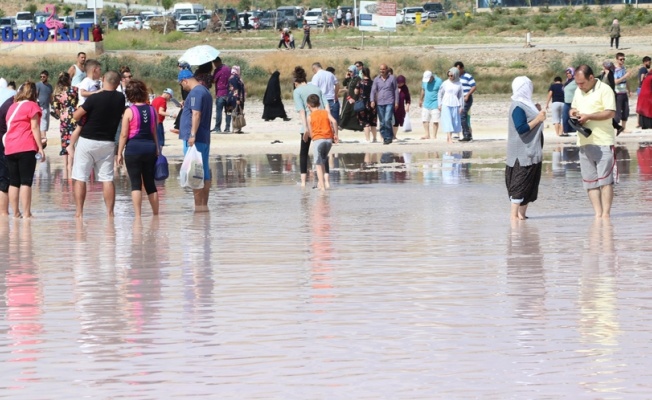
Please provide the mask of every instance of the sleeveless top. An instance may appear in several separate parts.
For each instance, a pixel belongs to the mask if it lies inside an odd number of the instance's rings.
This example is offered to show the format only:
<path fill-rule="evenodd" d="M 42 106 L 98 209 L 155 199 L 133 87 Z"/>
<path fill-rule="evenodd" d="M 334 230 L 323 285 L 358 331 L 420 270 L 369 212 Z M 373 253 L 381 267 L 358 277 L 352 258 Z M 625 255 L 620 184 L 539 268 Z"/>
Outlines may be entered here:
<path fill-rule="evenodd" d="M 151 105 L 131 105 L 129 108 L 131 109 L 133 116 L 129 124 L 129 128 L 128 141 L 125 147 L 125 155 L 135 155 L 152 154 L 156 152 L 156 146 L 154 140 L 156 121 L 154 109 Z"/>
<path fill-rule="evenodd" d="M 85 77 L 86 79 L 86 73 L 79 68 L 77 64 L 74 65 L 75 69 L 75 74 L 72 78 L 71 83 L 72 86 L 76 86 L 80 84 Z"/>

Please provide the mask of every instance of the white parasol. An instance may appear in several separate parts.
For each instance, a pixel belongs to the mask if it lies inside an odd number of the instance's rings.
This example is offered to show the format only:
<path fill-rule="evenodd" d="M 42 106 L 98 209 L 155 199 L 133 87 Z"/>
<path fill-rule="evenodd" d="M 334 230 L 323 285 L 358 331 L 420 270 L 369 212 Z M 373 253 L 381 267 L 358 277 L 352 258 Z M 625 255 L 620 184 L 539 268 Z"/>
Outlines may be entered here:
<path fill-rule="evenodd" d="M 179 62 L 186 62 L 192 66 L 198 66 L 212 61 L 219 56 L 220 51 L 209 45 L 199 45 L 189 49 L 179 58 Z"/>

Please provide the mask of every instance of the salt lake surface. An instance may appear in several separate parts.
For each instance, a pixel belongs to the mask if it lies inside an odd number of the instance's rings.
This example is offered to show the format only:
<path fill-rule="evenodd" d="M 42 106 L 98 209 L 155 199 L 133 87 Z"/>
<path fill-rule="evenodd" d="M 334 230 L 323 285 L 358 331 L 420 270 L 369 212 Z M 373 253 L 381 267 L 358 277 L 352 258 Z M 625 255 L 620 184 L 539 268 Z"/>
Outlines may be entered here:
<path fill-rule="evenodd" d="M 214 157 L 210 213 L 192 214 L 192 195 L 179 187 L 176 176 L 179 164 L 171 166 L 172 176 L 160 186 L 161 216 L 154 219 L 146 205 L 142 222 L 134 221 L 126 176 L 117 178 L 116 219 L 105 221 L 100 186 L 91 186 L 84 222 L 74 221 L 71 189 L 56 159 L 37 170 L 32 221 L 7 219 L 0 222 L 0 399 L 165 399 L 170 398 L 273 399 L 627 399 L 650 398 L 652 391 L 652 253 L 650 221 L 652 200 L 652 147 L 619 148 L 619 175 L 612 221 L 595 221 L 580 180 L 576 148 L 567 147 L 546 155 L 539 200 L 530 207 L 528 221 L 510 224 L 502 154 L 443 153 L 391 154 L 341 154 L 331 160 L 333 189 L 325 194 L 298 187 L 298 159 L 293 155 Z"/>

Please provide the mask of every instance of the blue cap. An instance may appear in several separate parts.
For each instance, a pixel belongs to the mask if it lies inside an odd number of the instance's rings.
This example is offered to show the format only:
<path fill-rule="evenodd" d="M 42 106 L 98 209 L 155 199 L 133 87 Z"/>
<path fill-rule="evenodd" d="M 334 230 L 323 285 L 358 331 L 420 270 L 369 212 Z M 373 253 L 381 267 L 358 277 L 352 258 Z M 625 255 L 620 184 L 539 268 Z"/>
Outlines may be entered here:
<path fill-rule="evenodd" d="M 193 77 L 193 73 L 190 71 L 186 69 L 184 69 L 180 71 L 178 75 L 178 81 L 180 82 L 185 79 L 188 79 Z"/>

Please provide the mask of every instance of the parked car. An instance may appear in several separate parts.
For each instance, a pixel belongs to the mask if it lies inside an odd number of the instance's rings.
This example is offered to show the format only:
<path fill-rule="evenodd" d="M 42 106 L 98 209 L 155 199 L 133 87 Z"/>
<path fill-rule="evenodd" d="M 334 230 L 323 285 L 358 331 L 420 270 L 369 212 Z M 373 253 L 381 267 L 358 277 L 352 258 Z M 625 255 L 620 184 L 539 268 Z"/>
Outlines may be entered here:
<path fill-rule="evenodd" d="M 233 31 L 238 31 L 241 29 L 241 25 L 237 10 L 234 8 L 219 8 L 215 9 L 214 13 L 218 15 L 224 26 L 226 30 Z"/>
<path fill-rule="evenodd" d="M 259 11 L 250 11 L 246 13 L 249 14 L 249 27 L 246 27 L 245 24 L 244 18 L 245 12 L 242 12 L 238 14 L 240 25 L 242 27 L 245 29 L 259 29 L 260 25 L 260 17 L 263 12 Z"/>
<path fill-rule="evenodd" d="M 425 3 L 423 7 L 428 13 L 428 18 L 432 20 L 433 19 L 437 20 L 440 19 L 447 19 L 447 15 L 441 3 L 436 3 Z"/>
<path fill-rule="evenodd" d="M 5 30 L 3 29 L 8 28 L 12 29 L 13 33 L 17 33 L 18 29 L 15 17 L 2 17 L 4 18 L 0 18 L 0 31 Z"/>
<path fill-rule="evenodd" d="M 118 30 L 128 30 L 130 29 L 135 30 L 141 30 L 143 25 L 141 17 L 137 15 L 127 15 L 122 17 L 118 25 Z"/>
<path fill-rule="evenodd" d="M 75 29 L 76 26 L 74 17 L 72 16 L 61 16 L 60 18 L 59 16 L 59 21 L 63 23 L 64 27 L 64 28 L 71 29 Z"/>
<path fill-rule="evenodd" d="M 308 25 L 313 26 L 323 26 L 324 22 L 323 16 L 323 12 L 321 8 L 314 8 L 305 13 L 305 14 L 303 18 L 307 23 Z"/>
<path fill-rule="evenodd" d="M 150 20 L 156 16 L 154 15 L 148 15 L 144 18 L 142 28 L 144 30 L 150 30 L 151 28 L 150 24 Z"/>
<path fill-rule="evenodd" d="M 176 30 L 186 32 L 202 32 L 202 24 L 199 19 L 199 16 L 195 14 L 183 14 L 178 17 L 177 22 Z"/>
<path fill-rule="evenodd" d="M 34 27 L 33 20 L 33 14 L 29 12 L 18 12 L 15 17 L 15 20 L 17 24 L 17 29 L 19 30 L 23 30 L 30 27 L 32 28 Z"/>
<path fill-rule="evenodd" d="M 75 17 L 74 15 L 75 23 L 76 27 L 79 27 L 84 24 L 94 24 L 96 16 L 95 17 L 95 12 L 92 10 L 87 9 L 85 10 L 81 10 L 75 11 Z"/>
<path fill-rule="evenodd" d="M 416 14 L 421 12 L 421 21 L 424 21 L 428 19 L 428 13 L 421 7 L 407 7 L 402 9 L 401 13 L 402 17 L 402 23 L 407 24 L 415 24 L 416 20 Z"/>
<path fill-rule="evenodd" d="M 276 10 L 266 10 L 261 13 L 258 20 L 259 24 L 259 29 L 274 29 L 277 19 L 277 14 Z"/>
<path fill-rule="evenodd" d="M 285 6 L 277 8 L 277 22 L 276 27 L 277 29 L 284 28 L 296 28 L 298 25 L 298 18 L 302 18 L 302 16 L 297 8 L 293 6 Z"/>
<path fill-rule="evenodd" d="M 211 16 L 207 14 L 203 14 L 199 15 L 199 20 L 201 24 L 202 28 L 202 31 L 206 29 L 211 20 Z"/>

